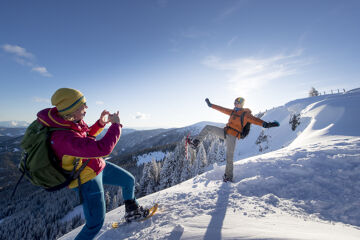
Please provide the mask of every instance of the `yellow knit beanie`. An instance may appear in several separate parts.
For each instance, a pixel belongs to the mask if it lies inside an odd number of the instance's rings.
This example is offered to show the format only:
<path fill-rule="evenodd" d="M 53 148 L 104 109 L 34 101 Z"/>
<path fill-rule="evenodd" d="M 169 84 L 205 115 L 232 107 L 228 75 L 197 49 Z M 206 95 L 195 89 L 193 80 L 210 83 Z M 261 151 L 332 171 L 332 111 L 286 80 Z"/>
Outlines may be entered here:
<path fill-rule="evenodd" d="M 75 112 L 82 104 L 86 103 L 86 100 L 83 94 L 79 91 L 74 89 L 68 88 L 59 88 L 53 95 L 51 99 L 52 106 L 53 105 L 57 107 L 58 113 L 62 116 Z"/>

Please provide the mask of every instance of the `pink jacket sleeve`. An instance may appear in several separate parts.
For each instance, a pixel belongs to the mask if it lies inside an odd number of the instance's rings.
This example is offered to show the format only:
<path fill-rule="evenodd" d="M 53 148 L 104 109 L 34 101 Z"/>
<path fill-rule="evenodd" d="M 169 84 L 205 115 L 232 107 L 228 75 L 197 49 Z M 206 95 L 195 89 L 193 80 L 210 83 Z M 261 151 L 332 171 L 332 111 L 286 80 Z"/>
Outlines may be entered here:
<path fill-rule="evenodd" d="M 121 125 L 116 123 L 111 125 L 106 134 L 102 139 L 97 141 L 93 138 L 89 137 L 83 137 L 75 132 L 73 131 L 55 131 L 52 136 L 53 146 L 55 151 L 59 156 L 67 155 L 82 158 L 97 158 L 106 156 L 110 154 L 116 145 L 120 137 L 121 133 Z"/>
<path fill-rule="evenodd" d="M 95 137 L 100 134 L 103 130 L 105 126 L 104 126 L 100 124 L 100 120 L 99 120 L 94 123 L 96 124 L 93 124 L 90 128 L 89 135 Z"/>

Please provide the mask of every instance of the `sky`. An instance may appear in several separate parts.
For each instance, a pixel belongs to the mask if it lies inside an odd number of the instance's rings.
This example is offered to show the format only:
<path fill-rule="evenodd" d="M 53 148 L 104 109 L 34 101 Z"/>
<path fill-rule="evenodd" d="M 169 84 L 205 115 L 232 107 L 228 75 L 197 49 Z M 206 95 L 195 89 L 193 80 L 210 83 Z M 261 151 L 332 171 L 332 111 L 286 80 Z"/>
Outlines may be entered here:
<path fill-rule="evenodd" d="M 126 127 L 135 128 L 182 127 L 202 121 L 227 122 L 228 116 L 207 107 L 204 98 L 209 98 L 212 103 L 233 109 L 234 98 L 245 97 L 245 108 L 250 108 L 254 114 L 282 105 L 291 100 L 307 97 L 310 89 L 314 87 L 321 93 L 359 87 L 360 37 L 360 1 L 354 0 L 335 1 L 327 0 L 310 1 L 220 0 L 145 0 L 100 1 L 90 0 L 64 1 L 46 0 L 1 0 L 0 5 L 0 121 L 33 121 L 38 111 L 52 106 L 50 100 L 53 93 L 59 88 L 65 87 L 78 89 L 86 96 L 88 108 L 85 120 L 89 125 L 96 121 L 104 109 L 114 112 L 119 111 L 122 124 Z"/>

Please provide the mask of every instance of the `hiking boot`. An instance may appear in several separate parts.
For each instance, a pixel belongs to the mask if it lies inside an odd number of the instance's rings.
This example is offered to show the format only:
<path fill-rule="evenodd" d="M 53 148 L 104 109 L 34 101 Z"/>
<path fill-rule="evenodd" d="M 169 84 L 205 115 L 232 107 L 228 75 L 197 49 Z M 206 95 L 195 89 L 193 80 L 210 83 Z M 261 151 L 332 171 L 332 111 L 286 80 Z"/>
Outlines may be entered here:
<path fill-rule="evenodd" d="M 233 178 L 228 176 L 225 174 L 224 173 L 223 180 L 225 182 L 233 182 Z"/>
<path fill-rule="evenodd" d="M 136 200 L 127 200 L 123 203 L 125 203 L 125 209 L 126 213 L 125 214 L 125 218 L 126 222 L 131 222 L 135 220 L 139 220 L 145 218 L 149 215 L 149 209 L 144 208 L 141 206 L 139 206 Z"/>
<path fill-rule="evenodd" d="M 195 138 L 196 139 L 192 139 L 191 138 L 187 139 L 188 144 L 194 149 L 197 149 L 198 145 L 199 147 L 200 142 L 199 140 Z"/>

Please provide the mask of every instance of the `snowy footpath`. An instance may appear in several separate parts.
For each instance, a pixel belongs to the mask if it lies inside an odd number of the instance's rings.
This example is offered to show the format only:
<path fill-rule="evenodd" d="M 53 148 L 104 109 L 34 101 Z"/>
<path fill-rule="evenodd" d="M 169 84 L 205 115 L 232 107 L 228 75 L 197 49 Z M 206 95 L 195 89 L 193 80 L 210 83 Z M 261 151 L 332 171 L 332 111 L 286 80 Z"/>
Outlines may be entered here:
<path fill-rule="evenodd" d="M 184 239 L 205 239 L 209 240 L 226 239 L 304 239 L 343 240 L 360 239 L 360 229 L 354 225 L 360 226 L 360 191 L 359 187 L 360 153 L 360 137 L 349 137 L 333 136 L 323 137 L 320 141 L 300 146 L 290 146 L 276 151 L 235 162 L 234 169 L 235 178 L 233 183 L 225 183 L 221 181 L 225 166 L 214 166 L 212 170 L 173 187 L 147 196 L 138 200 L 143 205 L 150 205 L 156 202 L 160 204 L 159 212 L 149 220 L 141 223 L 124 224 L 117 229 L 111 229 L 111 223 L 124 216 L 124 206 L 107 213 L 105 223 L 96 239 L 167 239 L 171 240 Z M 59 239 L 73 239 L 80 230 L 81 226 Z"/>

